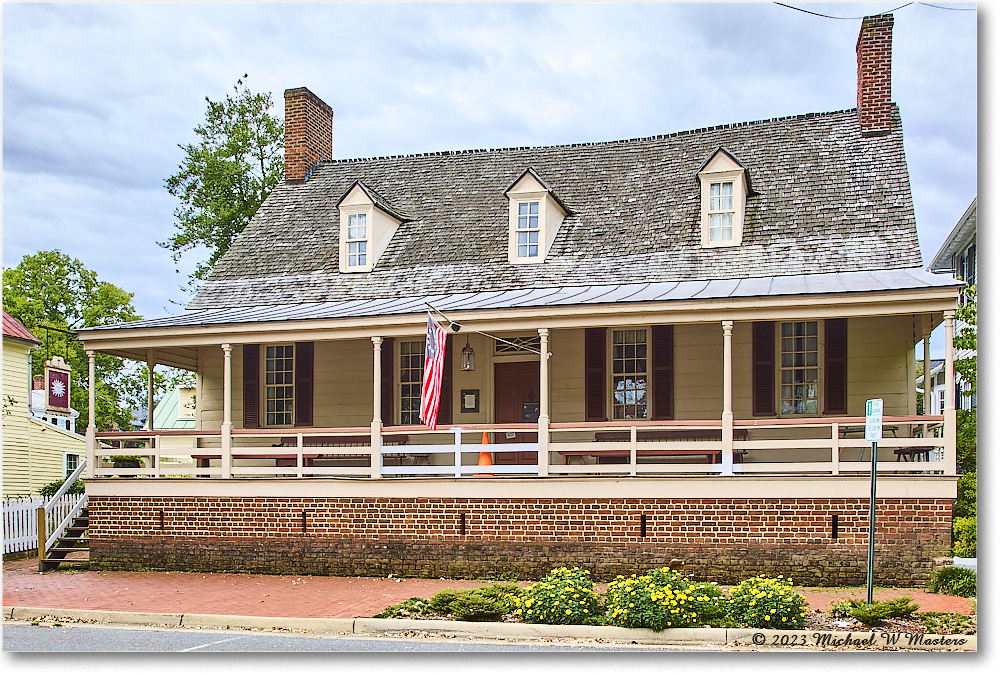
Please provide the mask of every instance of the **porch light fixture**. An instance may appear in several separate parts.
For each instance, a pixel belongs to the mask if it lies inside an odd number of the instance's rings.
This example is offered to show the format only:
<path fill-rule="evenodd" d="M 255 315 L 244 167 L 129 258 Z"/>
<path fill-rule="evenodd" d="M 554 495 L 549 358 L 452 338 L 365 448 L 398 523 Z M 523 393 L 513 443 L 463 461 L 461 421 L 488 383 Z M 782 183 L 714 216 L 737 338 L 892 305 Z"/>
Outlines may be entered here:
<path fill-rule="evenodd" d="M 472 348 L 467 340 L 465 347 L 461 350 L 461 371 L 475 371 L 475 353 L 473 348 Z"/>

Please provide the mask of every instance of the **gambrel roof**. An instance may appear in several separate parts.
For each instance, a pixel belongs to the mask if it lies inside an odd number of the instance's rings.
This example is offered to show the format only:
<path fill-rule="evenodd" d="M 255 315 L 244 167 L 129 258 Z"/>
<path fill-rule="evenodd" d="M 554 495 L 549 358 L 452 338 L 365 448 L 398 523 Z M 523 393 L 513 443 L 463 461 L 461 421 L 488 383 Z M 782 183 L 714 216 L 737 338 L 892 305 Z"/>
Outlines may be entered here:
<path fill-rule="evenodd" d="M 191 310 L 314 303 L 576 286 L 728 280 L 922 267 L 898 113 L 891 134 L 862 139 L 856 109 L 713 127 L 649 138 L 559 146 L 435 153 L 322 162 L 306 183 L 278 185 L 188 306 Z M 752 175 L 754 192 L 748 197 L 742 246 L 702 248 L 697 171 L 721 147 Z M 508 261 L 508 188 L 529 168 L 571 208 L 543 264 L 513 265 Z M 407 216 L 371 273 L 339 273 L 339 200 L 359 180 L 382 203 Z"/>

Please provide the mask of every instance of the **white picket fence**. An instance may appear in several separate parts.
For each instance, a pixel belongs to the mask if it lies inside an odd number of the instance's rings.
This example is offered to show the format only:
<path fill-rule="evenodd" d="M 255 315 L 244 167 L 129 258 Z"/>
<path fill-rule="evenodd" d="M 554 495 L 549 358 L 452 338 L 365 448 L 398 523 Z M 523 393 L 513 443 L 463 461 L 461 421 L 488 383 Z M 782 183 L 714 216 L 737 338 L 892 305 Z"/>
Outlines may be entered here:
<path fill-rule="evenodd" d="M 42 497 L 3 499 L 3 554 L 37 549 L 38 538 L 37 521 L 37 508 L 45 506 L 46 500 Z M 81 494 L 64 495 L 52 506 L 48 515 L 47 532 L 52 532 L 80 502 L 86 496 Z"/>

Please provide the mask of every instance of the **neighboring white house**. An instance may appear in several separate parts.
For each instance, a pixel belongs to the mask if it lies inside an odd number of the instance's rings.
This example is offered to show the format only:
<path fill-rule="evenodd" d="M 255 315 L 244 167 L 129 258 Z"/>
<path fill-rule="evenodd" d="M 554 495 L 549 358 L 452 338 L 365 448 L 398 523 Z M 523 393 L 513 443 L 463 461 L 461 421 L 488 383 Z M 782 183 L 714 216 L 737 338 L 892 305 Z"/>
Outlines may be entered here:
<path fill-rule="evenodd" d="M 954 227 L 926 269 L 931 272 L 952 274 L 971 285 L 977 283 L 977 198 L 974 199 Z M 928 410 L 936 414 L 941 410 L 940 403 L 943 399 L 944 375 L 942 361 L 934 360 L 931 365 L 932 389 L 935 395 L 934 405 Z M 969 394 L 970 384 L 965 382 L 956 373 L 956 405 L 958 409 L 968 410 L 976 407 L 976 396 Z M 955 353 L 955 359 L 965 359 L 976 356 L 976 350 L 960 350 Z M 955 327 L 956 334 L 967 326 L 958 320 Z M 923 379 L 918 377 L 917 384 L 918 389 L 923 388 Z"/>

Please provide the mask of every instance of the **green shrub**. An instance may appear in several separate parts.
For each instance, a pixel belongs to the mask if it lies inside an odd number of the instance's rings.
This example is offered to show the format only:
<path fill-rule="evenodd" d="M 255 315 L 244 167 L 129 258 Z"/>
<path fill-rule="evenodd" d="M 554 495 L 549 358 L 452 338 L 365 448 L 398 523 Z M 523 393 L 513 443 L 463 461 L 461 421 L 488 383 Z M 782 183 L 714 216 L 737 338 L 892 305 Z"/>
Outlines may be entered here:
<path fill-rule="evenodd" d="M 51 497 L 56 493 L 66 480 L 58 480 L 46 484 L 39 488 L 39 495 L 46 497 Z M 67 491 L 66 494 L 83 494 L 85 490 L 85 486 L 83 481 L 78 478 Z"/>
<path fill-rule="evenodd" d="M 515 598 L 520 596 L 520 590 L 514 584 L 494 584 L 488 587 L 458 590 L 452 589 L 443 589 L 430 598 L 427 602 L 428 609 L 435 614 L 448 615 L 458 620 L 467 621 L 495 621 L 516 610 Z"/>
<path fill-rule="evenodd" d="M 957 485 L 957 498 L 953 513 L 956 518 L 965 517 L 974 517 L 977 512 L 977 475 L 975 471 L 971 471 L 962 475 L 959 479 Z"/>
<path fill-rule="evenodd" d="M 976 572 L 970 569 L 954 567 L 949 567 L 937 571 L 932 574 L 928 587 L 931 592 L 966 597 L 976 597 Z"/>
<path fill-rule="evenodd" d="M 917 615 L 921 622 L 931 633 L 942 634 L 976 634 L 977 630 L 976 625 L 972 618 L 963 614 L 953 613 L 927 612 Z"/>
<path fill-rule="evenodd" d="M 953 551 L 953 555 L 960 557 L 971 558 L 976 557 L 977 553 L 977 525 L 975 516 L 955 518 L 953 522 L 953 532 L 954 538 Z"/>
<path fill-rule="evenodd" d="M 668 628 L 689 627 L 705 625 L 723 625 L 726 609 L 723 591 L 715 583 L 697 583 L 670 568 L 658 568 L 650 571 L 643 575 L 619 576 L 609 585 L 605 598 L 606 621 L 612 625 L 634 628 L 647 628 L 658 631 Z"/>
<path fill-rule="evenodd" d="M 858 599 L 836 600 L 831 603 L 831 613 L 834 617 L 843 618 L 853 618 L 868 626 L 880 626 L 885 619 L 910 616 L 919 609 L 919 605 L 911 604 L 912 598 L 905 596 L 883 601 L 876 601 L 870 604 Z"/>
<path fill-rule="evenodd" d="M 600 615 L 600 600 L 594 591 L 589 572 L 576 567 L 570 568 L 562 567 L 554 569 L 541 580 L 528 587 L 514 599 L 515 612 L 529 623 L 536 623 L 562 625 L 571 624 L 581 624 L 589 617 Z"/>
<path fill-rule="evenodd" d="M 392 605 L 373 617 L 374 618 L 417 618 L 424 615 L 436 613 L 430 607 L 427 600 L 419 597 L 412 597 L 396 605 Z"/>
<path fill-rule="evenodd" d="M 776 578 L 758 576 L 745 580 L 729 591 L 728 618 L 735 625 L 757 628 L 799 629 L 805 625 L 806 603 L 804 596 L 793 591 L 791 580 L 780 575 Z"/>

